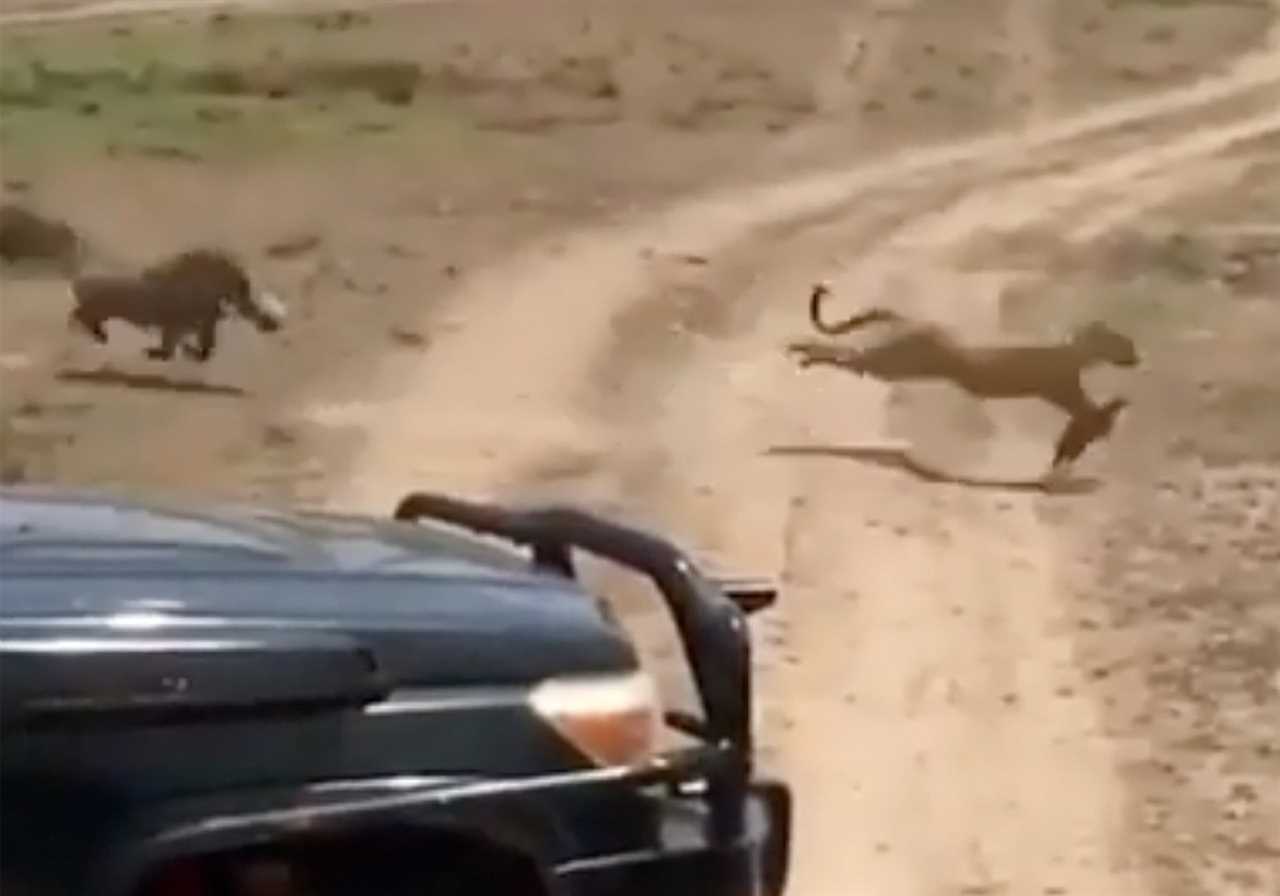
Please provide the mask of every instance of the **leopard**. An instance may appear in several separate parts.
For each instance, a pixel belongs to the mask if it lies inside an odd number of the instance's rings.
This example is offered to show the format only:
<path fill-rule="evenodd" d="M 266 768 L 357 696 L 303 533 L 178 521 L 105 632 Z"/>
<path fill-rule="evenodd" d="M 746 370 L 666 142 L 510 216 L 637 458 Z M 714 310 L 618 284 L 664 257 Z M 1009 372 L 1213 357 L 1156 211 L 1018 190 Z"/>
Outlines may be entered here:
<path fill-rule="evenodd" d="M 1099 319 L 1090 320 L 1076 327 L 1065 341 L 1056 343 L 976 344 L 963 341 L 939 323 L 921 320 L 879 305 L 831 323 L 822 316 L 822 305 L 832 292 L 827 282 L 815 283 L 809 296 L 809 321 L 824 336 L 841 336 L 874 324 L 891 324 L 896 330 L 890 337 L 868 348 L 808 340 L 790 342 L 786 349 L 802 369 L 818 365 L 830 366 L 885 382 L 946 381 L 981 400 L 1024 398 L 1038 399 L 1064 412 L 1069 419 L 1056 441 L 1048 468 L 1049 474 L 1063 474 L 1093 443 L 1108 437 L 1120 412 L 1130 405 L 1127 399 L 1117 398 L 1101 404 L 1091 399 L 1082 383 L 1083 374 L 1093 366 L 1110 365 L 1120 368 L 1135 368 L 1143 362 L 1133 339 Z"/>

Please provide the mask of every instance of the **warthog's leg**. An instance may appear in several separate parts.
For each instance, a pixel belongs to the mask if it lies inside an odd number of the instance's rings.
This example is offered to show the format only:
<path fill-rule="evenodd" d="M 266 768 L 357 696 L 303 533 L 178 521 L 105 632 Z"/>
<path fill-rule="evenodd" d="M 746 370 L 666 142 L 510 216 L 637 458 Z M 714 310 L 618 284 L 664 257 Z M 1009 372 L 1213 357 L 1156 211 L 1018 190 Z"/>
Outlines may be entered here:
<path fill-rule="evenodd" d="M 161 329 L 161 341 L 159 345 L 145 350 L 145 355 L 149 358 L 156 360 L 168 360 L 172 358 L 181 336 L 181 330 L 170 326 Z"/>
<path fill-rule="evenodd" d="M 200 362 L 208 361 L 216 348 L 216 333 L 218 322 L 217 318 L 212 318 L 202 323 L 197 330 L 195 347 L 185 342 L 182 347 L 185 354 L 190 358 Z"/>
<path fill-rule="evenodd" d="M 103 326 L 103 322 L 89 315 L 83 306 L 74 308 L 69 315 L 69 326 L 81 328 L 86 332 L 96 341 L 105 345 L 109 341 Z"/>

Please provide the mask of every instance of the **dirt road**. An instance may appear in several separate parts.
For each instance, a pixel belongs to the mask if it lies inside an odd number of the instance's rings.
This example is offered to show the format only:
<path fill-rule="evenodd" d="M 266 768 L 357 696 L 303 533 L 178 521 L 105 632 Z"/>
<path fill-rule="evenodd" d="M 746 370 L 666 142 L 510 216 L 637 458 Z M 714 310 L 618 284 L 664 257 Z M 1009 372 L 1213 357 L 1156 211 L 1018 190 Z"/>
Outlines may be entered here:
<path fill-rule="evenodd" d="M 385 510 L 407 482 L 474 493 L 538 490 L 549 478 L 591 500 L 626 503 L 735 564 L 783 576 L 783 607 L 761 624 L 767 741 L 798 791 L 796 894 L 1040 893 L 1127 894 L 1147 891 L 1127 862 L 1119 747 L 1103 735 L 1061 625 L 1061 556 L 1037 515 L 1048 496 L 954 488 L 811 455 L 824 446 L 882 442 L 896 427 L 888 389 L 834 374 L 792 372 L 779 347 L 804 329 L 801 300 L 811 279 L 827 275 L 852 305 L 885 298 L 979 334 L 1000 329 L 998 297 L 1009 276 L 965 276 L 959 261 L 975 236 L 1038 224 L 1073 231 L 1140 211 L 1145 189 L 1165 197 L 1235 143 L 1280 132 L 1280 54 L 1274 46 L 1218 77 L 1187 88 L 964 144 L 905 153 L 883 162 L 680 204 L 637 226 L 576 234 L 470 276 L 450 302 L 457 328 L 440 340 L 411 379 L 386 388 L 386 400 L 365 410 L 317 408 L 315 413 L 365 427 L 372 435 L 349 481 L 331 497 L 338 504 Z M 1051 424 L 1028 413 L 1000 418 L 1000 456 L 986 458 L 993 469 L 1041 472 Z M 706 268 L 664 260 L 664 250 L 706 256 Z M 943 426 L 907 434 L 938 451 Z M 688 286 L 675 304 L 656 288 L 676 281 Z"/>

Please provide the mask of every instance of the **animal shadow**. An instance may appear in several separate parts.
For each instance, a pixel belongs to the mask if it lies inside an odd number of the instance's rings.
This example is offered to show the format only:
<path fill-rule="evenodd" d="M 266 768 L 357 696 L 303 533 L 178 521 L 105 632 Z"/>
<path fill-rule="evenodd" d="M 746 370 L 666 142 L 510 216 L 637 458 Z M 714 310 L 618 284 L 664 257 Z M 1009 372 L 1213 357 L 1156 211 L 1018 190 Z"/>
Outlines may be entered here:
<path fill-rule="evenodd" d="M 248 394 L 242 388 L 230 385 L 214 384 L 188 379 L 175 379 L 159 374 L 130 373 L 109 368 L 94 370 L 65 369 L 58 372 L 57 379 L 66 382 L 100 386 L 116 386 L 133 389 L 243 397 Z"/>
<path fill-rule="evenodd" d="M 947 472 L 914 459 L 906 450 L 894 447 L 874 446 L 796 445 L 777 445 L 766 449 L 765 454 L 774 456 L 823 457 L 850 460 L 904 472 L 923 482 L 954 485 L 976 489 L 1054 494 L 1085 494 L 1097 490 L 1101 484 L 1099 479 L 1088 477 L 1077 477 L 1022 479 L 995 479 L 972 477 Z"/>

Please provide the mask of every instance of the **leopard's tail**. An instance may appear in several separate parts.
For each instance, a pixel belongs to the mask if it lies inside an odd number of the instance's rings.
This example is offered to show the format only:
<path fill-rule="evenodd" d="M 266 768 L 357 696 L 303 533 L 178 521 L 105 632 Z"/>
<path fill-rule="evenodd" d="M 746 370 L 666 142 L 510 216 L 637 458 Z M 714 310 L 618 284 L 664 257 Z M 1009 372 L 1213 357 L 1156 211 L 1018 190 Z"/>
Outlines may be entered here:
<path fill-rule="evenodd" d="M 898 312 L 882 308 L 875 308 L 855 314 L 844 320 L 830 323 L 823 320 L 821 312 L 822 301 L 830 294 L 830 289 L 825 283 L 818 283 L 813 288 L 809 302 L 809 318 L 815 329 L 824 334 L 834 336 L 844 334 L 869 324 L 887 322 L 899 322 L 904 319 Z"/>

